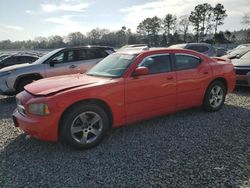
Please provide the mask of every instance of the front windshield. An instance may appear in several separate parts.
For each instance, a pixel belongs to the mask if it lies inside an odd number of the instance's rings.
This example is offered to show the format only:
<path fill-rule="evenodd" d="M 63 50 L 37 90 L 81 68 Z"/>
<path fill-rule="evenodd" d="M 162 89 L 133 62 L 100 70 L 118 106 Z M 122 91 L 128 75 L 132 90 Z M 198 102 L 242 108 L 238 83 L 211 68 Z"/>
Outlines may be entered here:
<path fill-rule="evenodd" d="M 58 52 L 62 50 L 63 49 L 57 49 L 55 50 L 54 50 L 48 53 L 37 60 L 33 63 L 31 64 L 41 64 L 49 58 Z"/>
<path fill-rule="evenodd" d="M 136 56 L 137 55 L 119 54 L 113 54 L 111 55 L 110 55 L 101 61 L 91 69 L 87 72 L 87 75 L 93 76 L 110 77 L 112 78 L 121 77 L 125 72 L 133 61 Z"/>

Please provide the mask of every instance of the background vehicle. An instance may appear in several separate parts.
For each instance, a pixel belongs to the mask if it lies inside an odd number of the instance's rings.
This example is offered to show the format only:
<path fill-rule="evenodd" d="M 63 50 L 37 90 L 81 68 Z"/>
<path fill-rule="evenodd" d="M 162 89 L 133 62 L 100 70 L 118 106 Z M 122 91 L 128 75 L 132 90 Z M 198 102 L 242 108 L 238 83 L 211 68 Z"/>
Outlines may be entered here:
<path fill-rule="evenodd" d="M 7 54 L 0 54 L 0 61 L 4 59 L 10 55 Z"/>
<path fill-rule="evenodd" d="M 24 86 L 34 81 L 39 79 L 61 75 L 81 73 L 85 72 L 102 59 L 107 56 L 111 53 L 114 52 L 113 48 L 107 47 L 89 46 L 84 47 L 64 48 L 55 50 L 49 53 L 38 59 L 38 60 L 31 64 L 25 63 L 27 64 L 16 65 L 4 68 L 0 70 L 0 94 L 8 95 L 12 95 L 19 92 L 23 90 Z"/>
<path fill-rule="evenodd" d="M 26 54 L 28 55 L 9 55 L 11 56 L 6 55 L 1 61 L 0 59 L 0 69 L 6 67 L 18 64 L 30 63 L 34 62 L 39 58 L 38 56 L 30 55 Z"/>
<path fill-rule="evenodd" d="M 216 56 L 219 57 L 223 56 L 227 54 L 227 49 L 221 47 L 217 47 L 215 48 L 216 52 Z"/>
<path fill-rule="evenodd" d="M 236 80 L 237 78 L 236 84 L 240 86 L 250 86 L 250 48 L 247 52 L 243 51 L 246 53 L 240 55 L 238 53 L 237 58 L 232 58 L 232 62 L 234 66 L 236 74 Z"/>
<path fill-rule="evenodd" d="M 82 149 L 92 147 L 99 143 L 109 128 L 116 127 L 170 113 L 183 109 L 202 106 L 207 111 L 217 111 L 221 109 L 224 103 L 226 94 L 234 89 L 235 83 L 235 75 L 233 66 L 229 59 L 215 58 L 211 58 L 191 50 L 159 48 L 142 50 L 138 49 L 119 52 L 113 54 L 104 59 L 85 74 L 79 75 L 63 76 L 40 80 L 26 86 L 24 91 L 17 95 L 17 103 L 18 107 L 13 116 L 15 124 L 27 133 L 37 138 L 52 141 L 57 141 L 59 137 L 67 143 L 75 147 Z"/>
<path fill-rule="evenodd" d="M 187 49 L 199 52 L 211 57 L 213 56 L 217 56 L 216 51 L 216 50 L 211 44 L 205 43 L 188 43 L 184 44 L 178 44 L 170 46 L 169 48 L 176 48 Z"/>
<path fill-rule="evenodd" d="M 249 51 L 250 51 L 250 46 L 241 46 L 243 47 L 238 47 L 232 50 L 227 54 L 224 56 L 230 59 L 239 58 Z"/>
<path fill-rule="evenodd" d="M 149 48 L 149 45 L 145 44 L 132 44 L 130 45 L 126 45 L 117 50 L 118 51 L 122 51 L 131 49 L 135 50 L 136 49 Z"/>

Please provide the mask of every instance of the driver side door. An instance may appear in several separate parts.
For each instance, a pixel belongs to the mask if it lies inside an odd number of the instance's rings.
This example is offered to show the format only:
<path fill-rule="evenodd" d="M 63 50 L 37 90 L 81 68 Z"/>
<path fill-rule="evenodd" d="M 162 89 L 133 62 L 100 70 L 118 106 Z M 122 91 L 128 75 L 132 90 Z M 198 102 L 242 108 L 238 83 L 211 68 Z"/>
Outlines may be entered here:
<path fill-rule="evenodd" d="M 149 75 L 134 76 L 128 77 L 125 82 L 125 107 L 126 111 L 127 123 L 131 123 L 133 122 L 151 118 L 157 116 L 165 114 L 176 110 L 176 72 L 173 71 L 172 67 L 172 63 L 170 54 L 159 54 L 151 56 L 145 57 L 143 61 L 137 67 L 143 66 L 149 69 Z"/>
<path fill-rule="evenodd" d="M 60 52 L 57 54 L 51 59 L 49 61 L 46 65 L 46 77 L 50 77 L 62 75 L 74 74 L 74 73 L 73 69 L 75 68 L 73 65 L 74 60 L 75 56 L 75 52 L 74 50 L 70 50 L 68 51 L 64 51 Z M 57 62 L 53 64 L 55 65 L 51 65 L 50 62 L 53 62 L 51 61 Z"/>

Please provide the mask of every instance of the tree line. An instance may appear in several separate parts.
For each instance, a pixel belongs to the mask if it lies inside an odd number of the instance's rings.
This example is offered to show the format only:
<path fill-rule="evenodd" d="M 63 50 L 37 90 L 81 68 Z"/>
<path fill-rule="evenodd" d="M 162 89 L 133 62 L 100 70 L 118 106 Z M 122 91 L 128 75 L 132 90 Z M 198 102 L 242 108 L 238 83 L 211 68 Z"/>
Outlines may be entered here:
<path fill-rule="evenodd" d="M 178 43 L 196 42 L 221 43 L 229 43 L 237 41 L 234 32 L 229 31 L 221 32 L 223 31 L 218 32 L 219 26 L 223 25 L 224 21 L 227 16 L 226 10 L 222 4 L 218 3 L 213 7 L 211 4 L 205 3 L 195 6 L 193 11 L 188 15 L 183 15 L 179 17 L 173 14 L 166 14 L 166 16 L 162 18 L 155 16 L 151 18 L 147 18 L 138 24 L 136 33 L 134 33 L 128 28 L 124 26 L 119 31 L 112 31 L 105 29 L 95 28 L 85 34 L 85 35 L 80 32 L 73 32 L 64 37 L 60 36 L 38 37 L 33 40 L 23 41 L 17 41 L 13 42 L 9 40 L 0 41 L 0 49 L 50 49 L 68 46 L 91 45 L 102 45 L 120 47 L 127 44 L 146 43 L 152 46 L 167 46 Z M 242 23 L 248 27 L 250 24 L 250 13 L 246 13 L 242 18 Z M 250 30 L 246 30 L 246 38 L 245 42 L 250 42 Z M 192 27 L 193 32 L 189 31 Z"/>

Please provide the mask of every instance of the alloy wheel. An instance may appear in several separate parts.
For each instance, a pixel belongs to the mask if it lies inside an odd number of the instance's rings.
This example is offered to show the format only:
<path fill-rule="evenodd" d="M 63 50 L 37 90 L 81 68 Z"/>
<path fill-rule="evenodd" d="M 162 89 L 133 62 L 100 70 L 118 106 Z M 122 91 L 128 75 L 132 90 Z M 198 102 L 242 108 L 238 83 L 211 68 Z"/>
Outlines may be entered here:
<path fill-rule="evenodd" d="M 103 128 L 103 121 L 100 115 L 92 111 L 88 111 L 78 115 L 73 121 L 71 125 L 71 135 L 73 139 L 77 142 L 81 144 L 89 144 L 93 142 L 99 137 L 102 132 Z"/>
<path fill-rule="evenodd" d="M 209 98 L 209 102 L 211 106 L 211 107 L 215 108 L 219 107 L 222 103 L 223 101 L 224 93 L 222 87 L 218 85 L 215 85 L 211 90 Z"/>

